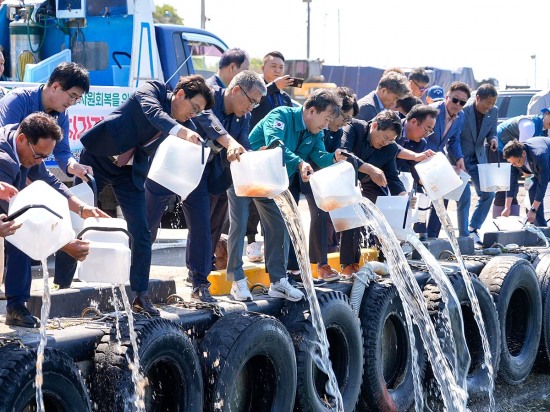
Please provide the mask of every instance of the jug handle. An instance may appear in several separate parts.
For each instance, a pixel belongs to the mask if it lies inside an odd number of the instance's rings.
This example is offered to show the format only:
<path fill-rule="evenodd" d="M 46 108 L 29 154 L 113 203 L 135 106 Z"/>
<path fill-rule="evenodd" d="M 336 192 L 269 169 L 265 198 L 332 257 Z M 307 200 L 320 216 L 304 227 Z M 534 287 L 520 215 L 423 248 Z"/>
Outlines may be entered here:
<path fill-rule="evenodd" d="M 78 239 L 82 239 L 83 234 L 89 231 L 94 231 L 115 232 L 121 232 L 127 235 L 129 240 L 129 247 L 132 251 L 133 242 L 133 238 L 132 236 L 128 231 L 128 230 L 122 228 L 106 227 L 101 227 L 89 226 L 91 227 L 84 228 L 77 236 Z"/>
<path fill-rule="evenodd" d="M 339 153 L 349 159 L 351 158 L 352 163 L 355 171 L 355 186 L 358 186 L 359 184 L 358 169 L 358 165 L 357 158 L 353 153 L 349 153 L 345 151 L 342 151 Z"/>
<path fill-rule="evenodd" d="M 403 222 L 402 228 L 405 229 L 407 220 L 408 212 L 413 195 L 415 191 L 413 187 L 410 192 L 408 196 L 408 200 L 406 205 L 405 214 Z"/>
<path fill-rule="evenodd" d="M 91 188 L 93 192 L 94 200 L 94 205 L 92 206 L 96 206 L 97 204 L 98 197 L 97 192 L 97 186 L 96 181 L 92 174 L 88 173 L 86 173 L 85 176 L 88 180 L 88 184 Z"/>
<path fill-rule="evenodd" d="M 37 208 L 41 208 L 46 210 L 51 213 L 55 216 L 60 219 L 63 219 L 63 217 L 48 207 L 44 205 L 38 205 L 30 204 L 32 205 L 27 205 L 3 219 L 3 221 L 11 221 L 22 215 L 24 213 L 31 209 Z"/>
<path fill-rule="evenodd" d="M 280 139 L 276 139 L 278 140 L 274 140 L 271 144 L 266 147 L 266 149 L 271 149 L 277 146 L 281 147 L 282 151 L 282 166 L 284 167 L 286 166 L 284 152 L 285 145 L 284 144 Z"/>

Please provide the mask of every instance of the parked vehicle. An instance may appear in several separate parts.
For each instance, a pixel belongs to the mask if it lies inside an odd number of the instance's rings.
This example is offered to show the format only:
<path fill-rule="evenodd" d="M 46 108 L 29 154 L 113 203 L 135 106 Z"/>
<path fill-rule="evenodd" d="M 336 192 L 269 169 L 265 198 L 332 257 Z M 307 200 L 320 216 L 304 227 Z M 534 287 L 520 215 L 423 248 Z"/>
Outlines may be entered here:
<path fill-rule="evenodd" d="M 196 73 L 209 77 L 217 71 L 219 59 L 228 46 L 218 37 L 206 31 L 177 25 L 153 24 L 153 1 L 112 0 L 107 8 L 104 1 L 96 0 L 74 3 L 37 0 L 5 0 L 0 6 L 0 42 L 4 47 L 4 53 L 9 63 L 6 71 L 9 81 L 0 84 L 8 89 L 46 82 L 53 69 L 62 61 L 71 61 L 80 63 L 90 71 L 91 91 L 84 96 L 81 103 L 69 108 L 71 148 L 77 157 L 82 147 L 79 141 L 80 135 L 126 100 L 131 93 L 142 83 L 148 80 L 158 80 L 166 82 L 174 87 L 179 77 Z M 50 158 L 46 163 L 50 168 L 58 169 Z"/>
<path fill-rule="evenodd" d="M 540 91 L 535 89 L 508 89 L 499 91 L 496 105 L 499 109 L 498 114 L 498 122 L 500 123 L 510 118 L 527 114 L 527 107 L 529 102 L 533 95 Z"/>

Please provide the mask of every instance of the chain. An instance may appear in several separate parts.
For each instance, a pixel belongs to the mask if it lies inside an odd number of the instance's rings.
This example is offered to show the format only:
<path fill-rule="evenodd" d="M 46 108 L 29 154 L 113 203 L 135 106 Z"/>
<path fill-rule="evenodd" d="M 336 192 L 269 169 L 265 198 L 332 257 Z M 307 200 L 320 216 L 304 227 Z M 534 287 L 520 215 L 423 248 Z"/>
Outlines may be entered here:
<path fill-rule="evenodd" d="M 216 316 L 220 318 L 224 316 L 221 308 L 219 304 L 213 303 L 201 302 L 187 301 L 183 299 L 180 295 L 175 294 L 171 295 L 167 298 L 167 305 L 173 304 L 186 309 L 203 309 L 210 310 Z"/>

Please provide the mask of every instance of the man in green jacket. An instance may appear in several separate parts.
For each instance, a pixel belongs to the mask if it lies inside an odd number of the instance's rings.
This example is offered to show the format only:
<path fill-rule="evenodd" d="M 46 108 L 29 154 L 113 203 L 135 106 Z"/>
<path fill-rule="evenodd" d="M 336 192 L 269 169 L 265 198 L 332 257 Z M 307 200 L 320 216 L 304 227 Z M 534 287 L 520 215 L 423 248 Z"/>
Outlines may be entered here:
<path fill-rule="evenodd" d="M 299 181 L 295 176 L 306 182 L 314 171 L 308 161 L 314 161 L 320 168 L 328 166 L 337 161 L 346 159 L 339 148 L 334 154 L 326 152 L 323 140 L 323 131 L 333 119 L 340 114 L 341 99 L 332 91 L 321 89 L 314 92 L 305 103 L 303 107 L 291 107 L 283 106 L 275 108 L 256 125 L 249 136 L 250 145 L 255 151 L 267 146 L 279 139 L 285 144 L 284 153 L 287 171 L 290 181 L 296 183 L 289 188 L 294 192 Z M 269 296 L 285 298 L 292 301 L 300 301 L 303 297 L 302 292 L 295 288 L 288 282 L 286 271 L 290 241 L 283 218 L 273 199 L 237 197 L 232 186 L 228 191 L 230 224 L 228 239 L 228 255 L 227 274 L 234 277 L 231 293 L 236 300 L 253 300 L 248 290 L 242 267 L 243 244 L 248 216 L 248 205 L 251 200 L 256 204 L 264 230 L 266 267 L 270 276 L 271 284 L 269 291 Z"/>

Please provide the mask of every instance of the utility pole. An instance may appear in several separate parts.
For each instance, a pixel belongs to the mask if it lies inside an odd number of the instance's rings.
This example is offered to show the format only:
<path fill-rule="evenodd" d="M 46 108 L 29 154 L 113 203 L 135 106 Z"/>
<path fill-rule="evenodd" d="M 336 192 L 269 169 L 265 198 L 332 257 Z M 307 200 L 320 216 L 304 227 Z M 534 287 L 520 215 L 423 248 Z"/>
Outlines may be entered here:
<path fill-rule="evenodd" d="M 532 54 L 534 55 L 531 55 L 531 59 L 534 60 L 534 77 L 533 88 L 536 88 L 537 76 L 537 65 L 536 54 Z"/>
<path fill-rule="evenodd" d="M 302 1 L 307 3 L 307 58 L 309 61 L 310 55 L 310 6 L 311 0 L 304 0 Z"/>
<path fill-rule="evenodd" d="M 201 0 L 201 28 L 203 29 L 207 28 L 205 26 L 206 22 L 205 7 L 205 0 Z"/>

